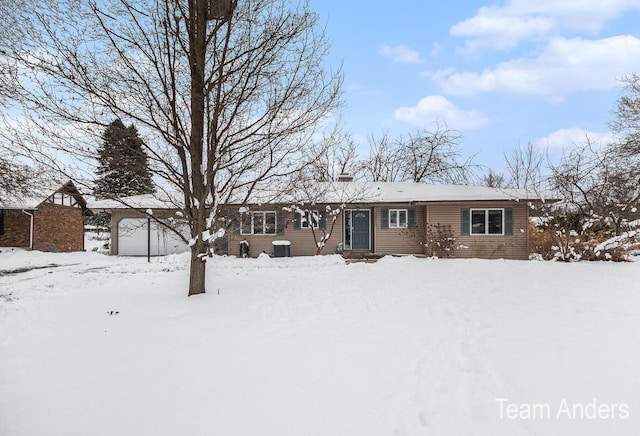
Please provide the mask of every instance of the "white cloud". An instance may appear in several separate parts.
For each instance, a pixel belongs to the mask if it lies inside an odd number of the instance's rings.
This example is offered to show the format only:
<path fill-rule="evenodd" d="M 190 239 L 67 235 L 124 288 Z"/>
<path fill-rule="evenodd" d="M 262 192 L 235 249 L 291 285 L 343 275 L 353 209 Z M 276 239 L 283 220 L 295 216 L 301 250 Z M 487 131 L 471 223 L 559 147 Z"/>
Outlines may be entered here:
<path fill-rule="evenodd" d="M 538 147 L 550 150 L 560 150 L 572 147 L 576 145 L 585 144 L 588 140 L 595 146 L 603 146 L 614 141 L 616 136 L 610 133 L 593 132 L 576 127 L 571 128 L 566 128 L 557 130 L 544 137 L 539 139 L 534 142 Z"/>
<path fill-rule="evenodd" d="M 392 59 L 393 63 L 410 64 L 417 64 L 422 63 L 419 52 L 416 51 L 404 45 L 400 45 L 393 47 L 385 44 L 381 44 L 378 48 L 378 53 L 380 56 L 387 57 Z"/>
<path fill-rule="evenodd" d="M 471 51 L 480 48 L 509 49 L 517 46 L 521 40 L 547 35 L 557 25 L 554 17 L 505 17 L 493 13 L 490 8 L 482 8 L 478 16 L 466 20 L 453 26 L 450 31 L 453 36 L 457 36 L 471 38 L 466 44 L 466 50 Z"/>
<path fill-rule="evenodd" d="M 454 104 L 442 96 L 428 96 L 421 99 L 416 106 L 410 107 L 401 107 L 395 110 L 394 115 L 395 120 L 402 121 L 419 127 L 426 128 L 431 127 L 434 121 L 445 121 L 450 128 L 460 130 L 479 129 L 490 122 L 480 111 L 474 109 L 468 110 L 464 110 L 459 108 Z"/>
<path fill-rule="evenodd" d="M 515 48 L 521 40 L 552 34 L 563 30 L 598 32 L 609 21 L 627 12 L 634 10 L 640 10 L 640 0 L 509 0 L 505 6 L 492 6 L 480 8 L 475 16 L 454 25 L 449 32 L 454 36 L 469 38 L 466 47 L 471 50 L 481 47 L 489 47 L 497 49 Z"/>
<path fill-rule="evenodd" d="M 620 84 L 616 80 L 631 71 L 640 71 L 640 39 L 627 35 L 598 40 L 552 38 L 543 52 L 537 58 L 522 58 L 502 63 L 493 69 L 486 69 L 482 72 L 463 72 L 459 73 L 449 70 L 422 73 L 440 86 L 445 94 L 467 96 L 488 92 L 493 92 L 517 95 L 535 95 L 548 97 L 552 101 L 560 100 L 572 93 L 583 91 L 612 89 Z"/>

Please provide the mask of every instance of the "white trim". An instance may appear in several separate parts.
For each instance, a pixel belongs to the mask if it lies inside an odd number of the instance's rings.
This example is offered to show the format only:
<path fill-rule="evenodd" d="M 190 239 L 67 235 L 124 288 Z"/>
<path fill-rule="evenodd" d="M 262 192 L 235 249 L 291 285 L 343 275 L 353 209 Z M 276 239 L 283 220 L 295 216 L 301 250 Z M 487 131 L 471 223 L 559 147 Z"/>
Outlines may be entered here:
<path fill-rule="evenodd" d="M 278 219 L 276 211 L 253 211 L 249 212 L 243 213 L 240 219 L 240 235 L 247 235 L 268 236 L 277 235 L 278 231 L 277 219 Z M 262 231 L 259 233 L 255 232 L 255 224 L 254 219 L 256 214 L 263 214 L 263 220 Z M 267 214 L 274 214 L 274 231 L 271 233 L 267 233 L 266 230 Z M 251 233 L 244 232 L 244 214 L 250 214 L 251 220 L 250 225 L 251 229 Z"/>
<path fill-rule="evenodd" d="M 300 217 L 300 229 L 319 229 L 319 226 L 321 218 L 320 211 L 318 210 L 304 210 L 305 216 L 301 216 L 300 212 L 296 212 Z M 316 222 L 314 226 L 309 225 L 310 221 L 310 215 L 313 214 L 317 216 Z"/>
<path fill-rule="evenodd" d="M 500 208 L 490 207 L 488 208 L 469 208 L 469 236 L 505 236 L 505 208 Z M 501 233 L 489 233 L 489 211 L 501 211 Z M 484 211 L 485 221 L 484 220 L 485 229 L 485 233 L 473 233 L 473 211 Z"/>
<path fill-rule="evenodd" d="M 22 210 L 22 213 L 29 216 L 30 218 L 30 228 L 29 245 L 29 249 L 33 251 L 34 231 L 34 214 L 26 211 L 27 210 Z"/>
<path fill-rule="evenodd" d="M 393 229 L 397 229 L 408 228 L 408 209 L 388 209 L 388 228 Z M 391 215 L 394 211 L 397 215 L 396 225 L 392 226 L 391 223 Z M 405 216 L 405 218 L 404 225 L 401 225 L 400 220 L 400 212 L 404 212 Z"/>
<path fill-rule="evenodd" d="M 343 229 L 342 233 L 342 239 L 344 246 L 344 250 L 353 250 L 353 236 L 351 231 L 351 243 L 347 247 L 346 240 L 346 226 L 345 224 L 347 213 L 350 214 L 350 223 L 352 223 L 353 219 L 352 213 L 359 211 L 368 211 L 368 247 L 364 249 L 356 249 L 359 250 L 372 250 L 372 233 L 371 224 L 373 217 L 373 212 L 371 208 L 357 208 L 355 209 L 345 209 L 343 213 L 344 214 L 343 219 L 342 225 Z"/>

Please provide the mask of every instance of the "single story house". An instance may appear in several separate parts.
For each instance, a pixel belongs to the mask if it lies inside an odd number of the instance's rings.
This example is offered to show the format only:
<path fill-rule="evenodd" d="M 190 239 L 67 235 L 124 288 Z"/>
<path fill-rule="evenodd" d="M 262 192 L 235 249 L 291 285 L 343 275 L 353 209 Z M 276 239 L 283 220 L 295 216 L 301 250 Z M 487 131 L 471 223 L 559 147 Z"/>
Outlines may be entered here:
<path fill-rule="evenodd" d="M 249 257 L 257 257 L 261 252 L 272 253 L 275 245 L 285 243 L 291 256 L 313 255 L 318 252 L 318 244 L 324 245 L 322 254 L 341 252 L 351 255 L 419 254 L 471 258 L 529 259 L 529 212 L 531 205 L 546 200 L 526 190 L 503 189 L 475 186 L 379 182 L 346 182 L 316 183 L 311 190 L 295 188 L 280 194 L 258 190 L 243 204 L 227 204 L 224 209 L 226 233 L 215 241 L 220 251 L 239 257 L 241 248 L 249 247 Z M 112 254 L 130 254 L 121 248 L 139 245 L 138 254 L 146 254 L 147 237 L 132 237 L 128 220 L 135 219 L 143 232 L 144 211 L 150 209 L 154 216 L 174 219 L 177 210 L 154 203 L 153 197 L 136 197 L 137 211 L 113 204 L 109 209 L 112 215 Z M 184 251 L 188 249 L 182 242 L 182 247 L 169 247 L 175 251 Z"/>
<path fill-rule="evenodd" d="M 23 247 L 41 251 L 60 252 L 84 251 L 84 216 L 91 213 L 87 208 L 87 203 L 74 184 L 70 181 L 56 189 L 40 189 L 42 193 L 33 195 L 29 198 L 12 197 L 8 195 L 0 196 L 0 247 Z"/>

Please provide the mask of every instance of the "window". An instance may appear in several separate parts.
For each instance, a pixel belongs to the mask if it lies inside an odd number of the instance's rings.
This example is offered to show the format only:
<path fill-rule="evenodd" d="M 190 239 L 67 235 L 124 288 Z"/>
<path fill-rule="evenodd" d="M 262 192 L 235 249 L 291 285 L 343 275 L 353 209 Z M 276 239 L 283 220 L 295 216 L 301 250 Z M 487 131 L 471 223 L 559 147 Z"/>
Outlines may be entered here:
<path fill-rule="evenodd" d="M 276 217 L 276 212 L 252 212 L 250 213 L 243 213 L 241 220 L 241 234 L 277 234 Z"/>
<path fill-rule="evenodd" d="M 4 235 L 4 210 L 0 209 L 0 235 Z"/>
<path fill-rule="evenodd" d="M 503 232 L 504 226 L 504 209 L 471 209 L 471 229 L 470 233 L 473 235 L 484 235 L 488 234 L 497 235 L 501 235 L 505 233 Z"/>
<path fill-rule="evenodd" d="M 407 209 L 400 209 L 396 210 L 392 209 L 389 212 L 389 228 L 405 228 L 408 226 L 407 215 Z"/>
<path fill-rule="evenodd" d="M 314 210 L 312 211 L 305 211 L 303 215 L 299 213 L 300 224 L 300 228 L 307 229 L 311 228 L 315 229 L 319 228 L 320 214 L 318 210 Z"/>
<path fill-rule="evenodd" d="M 383 208 L 380 210 L 381 224 L 381 229 L 398 228 L 414 228 L 416 225 L 416 208 L 400 209 L 389 209 Z"/>

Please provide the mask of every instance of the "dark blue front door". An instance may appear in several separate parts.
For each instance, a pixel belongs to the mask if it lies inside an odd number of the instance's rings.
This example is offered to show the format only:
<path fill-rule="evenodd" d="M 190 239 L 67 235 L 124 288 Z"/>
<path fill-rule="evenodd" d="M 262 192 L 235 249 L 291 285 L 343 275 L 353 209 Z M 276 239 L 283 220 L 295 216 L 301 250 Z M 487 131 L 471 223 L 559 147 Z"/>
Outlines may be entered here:
<path fill-rule="evenodd" d="M 351 218 L 350 222 L 351 228 L 351 249 L 356 250 L 370 250 L 370 210 L 350 210 Z"/>

